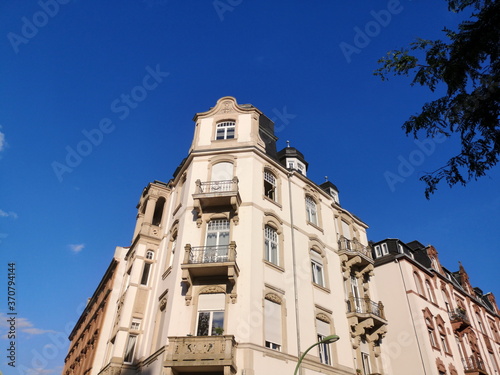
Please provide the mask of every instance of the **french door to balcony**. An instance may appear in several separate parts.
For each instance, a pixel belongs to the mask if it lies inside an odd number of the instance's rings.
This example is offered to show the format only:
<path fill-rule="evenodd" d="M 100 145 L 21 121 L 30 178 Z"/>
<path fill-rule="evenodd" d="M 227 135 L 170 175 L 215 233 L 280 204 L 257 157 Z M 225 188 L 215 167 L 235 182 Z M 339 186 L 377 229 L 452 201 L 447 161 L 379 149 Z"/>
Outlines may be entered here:
<path fill-rule="evenodd" d="M 361 303 L 362 303 L 358 284 L 358 279 L 354 276 L 356 275 L 351 275 L 351 291 L 353 295 L 354 299 L 354 306 L 353 306 L 356 312 L 360 313 L 362 312 L 362 308 Z"/>
<path fill-rule="evenodd" d="M 218 219 L 216 220 L 212 220 L 208 223 L 207 230 L 207 234 L 205 248 L 203 256 L 204 263 L 224 262 L 228 260 L 229 231 L 229 221 L 225 219 Z"/>

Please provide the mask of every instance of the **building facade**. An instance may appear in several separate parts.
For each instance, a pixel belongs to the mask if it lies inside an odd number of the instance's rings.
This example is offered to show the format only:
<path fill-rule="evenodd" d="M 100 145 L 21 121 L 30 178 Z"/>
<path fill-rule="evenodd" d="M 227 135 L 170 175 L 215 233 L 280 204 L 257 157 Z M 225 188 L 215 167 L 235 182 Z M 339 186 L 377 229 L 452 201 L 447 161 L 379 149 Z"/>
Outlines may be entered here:
<path fill-rule="evenodd" d="M 465 269 L 460 263 L 459 271 L 451 272 L 440 263 L 437 250 L 432 246 L 425 246 L 416 241 L 406 244 L 397 239 L 387 239 L 373 244 L 378 291 L 386 306 L 386 315 L 391 324 L 384 341 L 383 360 L 387 373 L 393 374 L 422 375 L 456 375 L 460 374 L 493 375 L 499 374 L 500 354 L 500 317 L 498 307 L 492 294 L 483 294 L 482 289 L 472 287 Z"/>
<path fill-rule="evenodd" d="M 138 211 L 132 242 L 124 257 L 122 275 L 114 280 L 115 306 L 105 316 L 113 321 L 102 330 L 103 354 L 95 357 L 88 374 L 232 374 L 253 375 L 277 372 L 292 374 L 299 357 L 312 344 L 332 334 L 340 336 L 340 340 L 330 345 L 322 344 L 310 351 L 302 363 L 302 374 L 384 374 L 382 339 L 387 329 L 384 307 L 374 286 L 374 262 L 366 234 L 367 224 L 340 206 L 338 189 L 329 181 L 318 186 L 307 177 L 308 162 L 296 148 L 289 147 L 277 152 L 274 125 L 261 111 L 251 105 L 238 105 L 233 97 L 223 97 L 208 112 L 195 114 L 194 139 L 187 155 L 168 182 L 153 181 L 143 191 L 137 207 Z M 76 374 L 67 366 L 63 375 Z"/>
<path fill-rule="evenodd" d="M 89 300 L 78 321 L 69 336 L 71 342 L 65 362 L 62 374 L 85 375 L 96 374 L 95 364 L 103 361 L 108 339 L 107 332 L 109 332 L 111 327 L 116 309 L 116 301 L 119 296 L 119 289 L 115 288 L 121 283 L 125 268 L 125 264 L 124 259 L 128 249 L 121 247 L 117 247 L 113 258 L 98 286 L 92 297 Z"/>

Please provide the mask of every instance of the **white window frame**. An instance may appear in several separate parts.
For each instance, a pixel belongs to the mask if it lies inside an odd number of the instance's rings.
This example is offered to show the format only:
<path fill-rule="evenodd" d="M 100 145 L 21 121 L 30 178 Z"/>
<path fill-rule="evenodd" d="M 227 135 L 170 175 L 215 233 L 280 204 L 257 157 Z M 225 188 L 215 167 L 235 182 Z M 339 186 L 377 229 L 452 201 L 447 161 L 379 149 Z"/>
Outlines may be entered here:
<path fill-rule="evenodd" d="M 382 251 L 382 255 L 388 255 L 389 253 L 388 247 L 387 243 L 382 243 L 381 246 Z"/>
<path fill-rule="evenodd" d="M 224 310 L 199 310 L 197 316 L 197 323 L 196 330 L 197 336 L 215 336 L 219 334 L 215 333 L 214 334 L 214 329 L 221 328 L 223 329 L 224 326 L 225 312 Z M 199 331 L 200 314 L 205 314 L 207 313 L 209 314 L 209 318 L 208 335 L 199 335 L 198 329 Z M 214 313 L 222 313 L 222 327 L 214 327 Z"/>
<path fill-rule="evenodd" d="M 282 307 L 280 303 L 275 302 L 265 298 L 264 303 L 264 317 L 265 345 L 266 347 L 277 351 L 281 351 L 283 338 L 282 325 L 283 318 L 282 315 Z M 275 342 L 268 340 L 273 337 L 269 337 L 273 332 L 268 331 L 269 327 L 273 327 L 277 328 L 279 337 L 274 338 L 281 342 Z"/>
<path fill-rule="evenodd" d="M 320 360 L 320 362 L 327 365 L 331 365 L 331 359 L 330 348 L 328 343 L 322 343 L 318 345 Z M 326 336 L 319 334 L 317 334 L 317 336 L 318 342 L 322 341 Z"/>
<path fill-rule="evenodd" d="M 235 137 L 235 128 L 236 124 L 235 121 L 223 121 L 216 124 L 216 135 L 215 139 L 217 140 L 221 140 L 234 139 Z"/>
<path fill-rule="evenodd" d="M 220 294 L 200 294 L 198 298 L 198 309 L 196 317 L 197 318 L 195 331 L 197 336 L 213 336 L 220 335 L 214 331 L 218 328 L 224 329 L 224 323 L 226 318 L 225 311 L 225 295 L 221 293 Z M 207 335 L 200 335 L 200 318 L 201 314 L 208 314 L 208 320 Z M 222 314 L 222 325 L 214 327 L 214 314 Z M 205 298 L 203 302 L 201 298 Z M 217 317 L 220 319 L 220 316 Z"/>
<path fill-rule="evenodd" d="M 131 334 L 128 336 L 127 343 L 125 348 L 124 357 L 124 363 L 133 363 L 134 359 L 135 352 L 135 348 L 137 341 L 137 337 L 139 336 L 135 334 Z"/>
<path fill-rule="evenodd" d="M 382 256 L 381 249 L 380 245 L 376 245 L 374 248 L 375 252 L 375 257 L 377 258 Z"/>
<path fill-rule="evenodd" d="M 265 257 L 266 261 L 267 261 L 278 266 L 280 265 L 279 254 L 279 236 L 277 230 L 271 226 L 265 225 L 264 231 Z M 273 261 L 274 258 L 277 261 Z"/>
<path fill-rule="evenodd" d="M 316 201 L 310 196 L 308 194 L 305 199 L 306 205 L 306 213 L 307 221 L 315 225 L 318 225 L 318 210 Z"/>
<path fill-rule="evenodd" d="M 140 328 L 141 323 L 141 319 L 133 318 L 135 319 L 132 319 L 131 325 L 130 329 L 138 331 Z"/>
<path fill-rule="evenodd" d="M 322 263 L 316 259 L 312 258 L 311 260 L 312 276 L 312 282 L 322 287 L 325 287 L 325 281 L 324 268 Z M 311 252 L 314 253 L 313 249 Z"/>
<path fill-rule="evenodd" d="M 370 358 L 369 354 L 365 352 L 361 352 L 362 362 L 364 375 L 368 375 L 371 374 L 371 369 Z"/>
<path fill-rule="evenodd" d="M 269 171 L 268 170 L 264 170 L 264 195 L 268 198 L 276 202 L 278 197 L 277 196 L 277 179 L 275 175 Z M 269 185 L 271 186 L 266 186 Z"/>

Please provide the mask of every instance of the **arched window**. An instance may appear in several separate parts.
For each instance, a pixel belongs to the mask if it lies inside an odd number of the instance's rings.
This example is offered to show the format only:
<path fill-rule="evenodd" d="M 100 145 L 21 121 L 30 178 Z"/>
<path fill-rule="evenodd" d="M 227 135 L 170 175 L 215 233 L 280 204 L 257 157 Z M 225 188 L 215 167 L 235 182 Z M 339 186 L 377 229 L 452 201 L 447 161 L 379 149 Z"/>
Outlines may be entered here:
<path fill-rule="evenodd" d="M 276 178 L 274 174 L 267 170 L 264 170 L 264 195 L 268 198 L 274 201 L 277 201 L 277 183 Z"/>
<path fill-rule="evenodd" d="M 146 259 L 152 260 L 154 257 L 154 252 L 150 250 L 148 251 L 147 251 L 146 255 Z"/>
<path fill-rule="evenodd" d="M 452 311 L 452 307 L 450 303 L 449 296 L 448 298 L 448 293 L 445 291 L 447 290 L 441 289 L 445 306 L 447 312 L 451 312 Z"/>
<path fill-rule="evenodd" d="M 265 260 L 266 260 L 276 265 L 279 265 L 279 254 L 278 237 L 278 233 L 276 229 L 266 224 L 264 229 L 265 249 Z"/>
<path fill-rule="evenodd" d="M 306 215 L 307 221 L 315 225 L 318 225 L 317 210 L 317 208 L 315 200 L 310 196 L 306 196 L 305 200 L 306 202 Z"/>
<path fill-rule="evenodd" d="M 414 274 L 413 272 L 414 280 L 416 288 L 418 294 L 423 295 L 423 291 L 422 282 L 419 276 L 415 271 Z"/>
<path fill-rule="evenodd" d="M 432 347 L 436 348 L 437 346 L 436 338 L 435 337 L 434 326 L 430 318 L 426 318 L 425 320 L 428 332 L 430 342 Z"/>
<path fill-rule="evenodd" d="M 443 319 L 438 315 L 436 318 L 437 325 L 439 333 L 441 347 L 445 353 L 450 354 L 451 354 L 448 342 L 445 328 Z"/>
<path fill-rule="evenodd" d="M 425 282 L 426 289 L 428 296 L 429 300 L 434 303 L 435 303 L 435 300 L 431 285 L 429 281 L 427 279 Z"/>
<path fill-rule="evenodd" d="M 157 201 L 155 205 L 155 208 L 153 216 L 152 224 L 156 226 L 160 226 L 162 218 L 164 206 L 165 204 L 165 199 L 164 197 L 160 197 Z"/>
<path fill-rule="evenodd" d="M 225 121 L 217 123 L 216 128 L 216 140 L 233 139 L 235 138 L 235 122 L 233 121 Z"/>

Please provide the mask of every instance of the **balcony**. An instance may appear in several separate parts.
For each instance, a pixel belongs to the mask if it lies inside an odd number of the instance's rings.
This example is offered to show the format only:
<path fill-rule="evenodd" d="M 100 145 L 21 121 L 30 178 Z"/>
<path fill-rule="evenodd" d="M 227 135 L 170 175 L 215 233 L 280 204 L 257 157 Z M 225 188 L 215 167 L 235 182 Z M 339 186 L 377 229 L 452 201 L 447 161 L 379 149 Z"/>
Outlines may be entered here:
<path fill-rule="evenodd" d="M 201 214 L 210 209 L 216 207 L 230 207 L 233 211 L 235 215 L 234 220 L 237 220 L 238 209 L 241 203 L 241 198 L 239 194 L 238 178 L 234 176 L 232 180 L 226 180 L 202 182 L 200 180 L 196 180 L 196 184 L 195 193 L 193 194 L 194 208 L 198 214 L 199 225 L 201 222 Z"/>
<path fill-rule="evenodd" d="M 371 301 L 368 297 L 364 298 L 355 298 L 351 292 L 347 301 L 347 317 L 352 330 L 353 336 L 370 335 L 373 339 L 377 339 L 377 337 L 382 337 L 384 333 L 385 335 L 387 322 L 385 318 L 383 302 L 378 302 Z"/>
<path fill-rule="evenodd" d="M 236 343 L 233 335 L 223 335 L 221 336 L 198 336 L 176 337 L 169 337 L 169 342 L 164 363 L 164 367 L 173 369 L 176 373 L 193 372 L 221 372 L 235 374 L 237 371 L 235 360 L 235 355 Z"/>
<path fill-rule="evenodd" d="M 350 240 L 342 236 L 338 242 L 339 248 L 339 255 L 345 269 L 344 270 L 351 268 L 354 264 L 360 267 L 365 267 L 373 265 L 374 261 L 372 257 L 371 248 L 362 244 L 356 240 Z"/>
<path fill-rule="evenodd" d="M 239 274 L 239 268 L 236 262 L 236 243 L 233 241 L 228 245 L 193 247 L 188 243 L 185 247 L 184 261 L 181 265 L 182 272 L 182 280 L 190 286 L 196 278 L 223 277 L 228 279 L 230 283 L 234 285 Z"/>
<path fill-rule="evenodd" d="M 480 357 L 481 356 L 474 356 L 474 355 L 462 360 L 464 366 L 465 374 L 480 375 L 488 375 L 488 372 L 486 370 L 484 363 Z"/>
<path fill-rule="evenodd" d="M 452 330 L 460 332 L 462 331 L 471 325 L 469 319 L 466 314 L 465 310 L 461 309 L 462 308 L 458 308 L 448 313 L 450 314 L 449 315 L 452 326 Z"/>
<path fill-rule="evenodd" d="M 350 314 L 352 313 L 369 317 L 375 317 L 384 321 L 385 323 L 384 305 L 379 301 L 378 303 L 370 300 L 369 298 L 355 298 L 351 292 L 347 301 L 347 313 Z"/>

